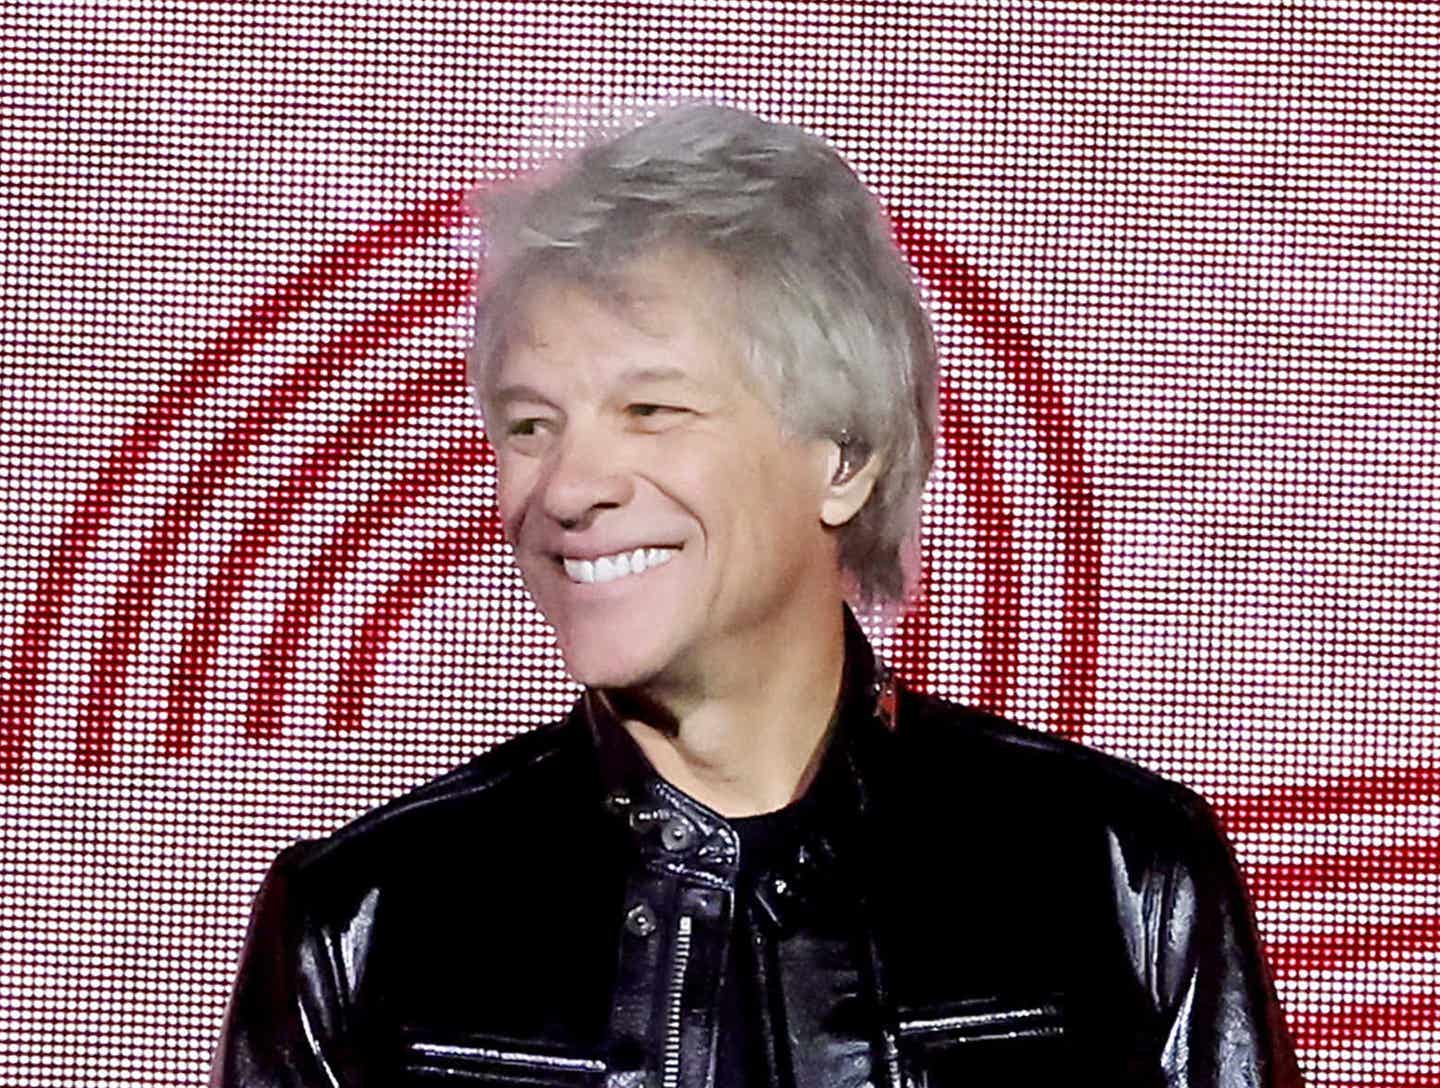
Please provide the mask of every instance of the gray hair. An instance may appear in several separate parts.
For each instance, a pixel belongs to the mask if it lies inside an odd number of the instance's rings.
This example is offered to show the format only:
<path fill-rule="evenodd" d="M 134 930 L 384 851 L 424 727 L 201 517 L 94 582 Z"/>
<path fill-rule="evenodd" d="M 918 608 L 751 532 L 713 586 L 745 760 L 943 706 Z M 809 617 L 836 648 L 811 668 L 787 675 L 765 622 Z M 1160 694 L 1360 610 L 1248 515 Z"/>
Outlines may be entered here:
<path fill-rule="evenodd" d="M 483 406 L 496 362 L 504 356 L 527 290 L 541 280 L 575 281 L 605 297 L 622 298 L 626 262 L 668 246 L 691 247 L 717 260 L 734 275 L 753 377 L 768 394 L 782 428 L 793 437 L 843 439 L 881 461 L 881 472 L 866 505 L 839 530 L 839 556 L 860 605 L 878 607 L 903 602 L 914 576 L 920 499 L 934 456 L 937 365 L 933 333 L 909 266 L 898 251 L 887 218 L 854 172 L 823 140 L 794 126 L 771 123 L 738 109 L 689 103 L 587 147 L 556 167 L 481 195 L 486 260 L 480 285 L 469 375 Z"/>

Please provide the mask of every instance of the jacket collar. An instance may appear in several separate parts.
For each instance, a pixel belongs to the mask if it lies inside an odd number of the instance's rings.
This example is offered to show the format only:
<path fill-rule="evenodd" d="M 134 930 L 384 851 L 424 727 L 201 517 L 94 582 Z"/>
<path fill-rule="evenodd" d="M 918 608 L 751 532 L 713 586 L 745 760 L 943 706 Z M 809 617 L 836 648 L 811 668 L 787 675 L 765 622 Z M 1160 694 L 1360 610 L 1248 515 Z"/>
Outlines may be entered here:
<path fill-rule="evenodd" d="M 774 923 L 782 925 L 827 881 L 827 871 L 840 866 L 866 795 L 863 752 L 872 750 L 866 739 L 895 732 L 899 689 L 892 671 L 877 661 L 868 640 L 847 605 L 844 616 L 845 655 L 841 687 L 822 762 L 812 786 L 814 819 L 792 865 L 782 865 L 760 886 L 761 905 Z M 658 775 L 600 692 L 588 688 L 576 708 L 590 735 L 597 756 L 607 811 L 626 826 L 645 866 L 717 885 L 732 885 L 739 863 L 739 838 L 733 827 L 720 815 L 684 793 Z"/>

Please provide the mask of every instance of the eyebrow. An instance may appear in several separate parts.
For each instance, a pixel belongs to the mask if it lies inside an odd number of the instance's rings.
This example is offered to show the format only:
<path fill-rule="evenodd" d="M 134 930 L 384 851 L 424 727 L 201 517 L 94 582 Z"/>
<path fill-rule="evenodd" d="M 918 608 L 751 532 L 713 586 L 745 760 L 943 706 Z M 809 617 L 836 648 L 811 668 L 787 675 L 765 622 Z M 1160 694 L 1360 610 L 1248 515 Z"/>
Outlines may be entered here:
<path fill-rule="evenodd" d="M 678 367 L 656 366 L 630 367 L 617 375 L 614 385 L 619 388 L 648 384 L 696 384 L 688 372 Z M 516 402 L 531 402 L 554 406 L 554 402 L 536 387 L 523 383 L 512 383 L 497 389 L 489 398 L 491 403 L 500 408 Z"/>
<path fill-rule="evenodd" d="M 492 392 L 488 399 L 493 406 L 504 407 L 515 402 L 535 402 L 553 406 L 553 402 L 536 388 L 526 384 L 520 383 L 507 385 Z"/>
<path fill-rule="evenodd" d="M 629 368 L 618 375 L 616 385 L 630 385 L 651 382 L 692 382 L 693 380 L 688 372 L 678 367 L 651 366 Z"/>

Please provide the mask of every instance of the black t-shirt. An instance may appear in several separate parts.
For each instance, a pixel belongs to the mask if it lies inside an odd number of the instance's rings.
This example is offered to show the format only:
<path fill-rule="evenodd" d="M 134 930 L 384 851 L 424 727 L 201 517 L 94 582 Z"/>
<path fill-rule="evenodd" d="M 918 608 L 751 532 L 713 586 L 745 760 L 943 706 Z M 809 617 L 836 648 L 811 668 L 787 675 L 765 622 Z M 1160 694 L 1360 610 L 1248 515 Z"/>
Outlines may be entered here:
<path fill-rule="evenodd" d="M 759 1088 L 769 1084 L 770 1073 L 763 1032 L 765 1019 L 761 1006 L 766 999 L 760 988 L 756 970 L 756 959 L 761 953 L 757 940 L 755 895 L 758 884 L 798 847 L 811 805 L 809 795 L 774 812 L 728 820 L 740 837 L 740 857 L 730 949 L 722 982 L 718 1012 L 718 1036 L 715 1088 Z"/>

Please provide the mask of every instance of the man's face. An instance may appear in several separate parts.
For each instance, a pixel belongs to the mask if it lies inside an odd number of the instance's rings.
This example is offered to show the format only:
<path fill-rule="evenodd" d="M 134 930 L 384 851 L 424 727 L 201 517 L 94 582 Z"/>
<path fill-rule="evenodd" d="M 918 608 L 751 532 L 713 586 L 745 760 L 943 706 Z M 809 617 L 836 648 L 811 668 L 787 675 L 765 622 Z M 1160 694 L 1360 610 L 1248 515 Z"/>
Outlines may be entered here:
<path fill-rule="evenodd" d="M 486 404 L 487 425 L 498 456 L 500 513 L 528 589 L 555 629 L 570 672 L 585 685 L 685 692 L 744 677 L 837 588 L 835 541 L 820 521 L 832 444 L 786 438 L 769 404 L 748 384 L 725 272 L 704 256 L 669 252 L 633 262 L 626 272 L 627 304 L 608 304 L 574 283 L 546 282 L 531 289 L 508 354 L 498 362 Z"/>

